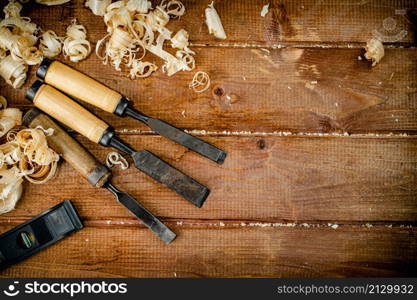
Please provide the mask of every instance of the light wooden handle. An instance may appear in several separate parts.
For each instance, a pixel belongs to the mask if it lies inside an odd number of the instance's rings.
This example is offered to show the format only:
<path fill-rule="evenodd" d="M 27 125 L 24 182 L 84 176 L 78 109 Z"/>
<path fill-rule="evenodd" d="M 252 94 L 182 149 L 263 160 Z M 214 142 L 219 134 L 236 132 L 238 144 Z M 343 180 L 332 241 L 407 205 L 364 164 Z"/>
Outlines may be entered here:
<path fill-rule="evenodd" d="M 44 81 L 54 87 L 73 97 L 88 103 L 110 113 L 114 112 L 122 97 L 122 95 L 91 78 L 58 61 L 53 61 L 48 68 L 45 76 Z"/>
<path fill-rule="evenodd" d="M 77 103 L 49 85 L 43 84 L 38 90 L 32 102 L 40 109 L 67 126 L 83 135 L 95 143 L 99 142 L 105 131 L 109 127 L 105 122 L 101 120 Z"/>
<path fill-rule="evenodd" d="M 47 137 L 48 146 L 52 148 L 56 152 L 93 185 L 100 187 L 109 179 L 111 172 L 105 167 L 90 153 L 78 142 L 73 138 L 61 127 L 46 115 L 42 113 L 38 109 L 33 108 L 24 116 L 24 124 L 32 129 L 41 126 L 45 129 L 53 128 L 53 134 L 48 136 Z"/>

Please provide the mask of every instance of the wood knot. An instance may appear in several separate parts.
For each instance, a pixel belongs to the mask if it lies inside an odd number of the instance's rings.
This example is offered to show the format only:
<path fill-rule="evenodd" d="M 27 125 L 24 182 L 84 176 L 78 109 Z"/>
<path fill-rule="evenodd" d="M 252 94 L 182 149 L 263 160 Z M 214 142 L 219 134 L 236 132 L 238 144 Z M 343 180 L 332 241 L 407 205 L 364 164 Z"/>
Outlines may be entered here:
<path fill-rule="evenodd" d="M 261 150 L 265 149 L 266 145 L 266 143 L 264 139 L 261 139 L 257 141 L 257 147 Z"/>
<path fill-rule="evenodd" d="M 215 95 L 220 97 L 224 95 L 225 93 L 224 89 L 220 87 L 215 87 L 213 90 L 213 92 Z"/>

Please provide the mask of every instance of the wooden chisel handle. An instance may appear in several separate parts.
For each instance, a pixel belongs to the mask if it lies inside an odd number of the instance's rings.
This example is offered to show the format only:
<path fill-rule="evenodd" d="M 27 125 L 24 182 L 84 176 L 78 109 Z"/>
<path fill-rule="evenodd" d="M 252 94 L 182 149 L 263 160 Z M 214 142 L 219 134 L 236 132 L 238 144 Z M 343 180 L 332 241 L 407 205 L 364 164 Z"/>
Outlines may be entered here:
<path fill-rule="evenodd" d="M 33 101 L 34 105 L 60 122 L 88 138 L 93 142 L 98 144 L 105 131 L 110 127 L 106 123 L 94 115 L 82 106 L 54 88 L 37 80 L 28 90 L 27 97 L 29 100 Z"/>
<path fill-rule="evenodd" d="M 111 172 L 103 165 L 78 142 L 73 138 L 61 127 L 49 117 L 36 108 L 33 108 L 27 112 L 23 119 L 23 124 L 28 127 L 33 128 L 40 126 L 45 129 L 53 128 L 53 134 L 47 137 L 48 145 L 56 152 L 94 186 L 101 187 L 107 182 L 111 174 Z"/>
<path fill-rule="evenodd" d="M 37 76 L 44 80 L 48 84 L 73 97 L 95 106 L 110 113 L 114 113 L 117 106 L 123 97 L 121 94 L 109 88 L 88 76 L 58 61 L 52 61 L 45 58 L 37 72 Z"/>

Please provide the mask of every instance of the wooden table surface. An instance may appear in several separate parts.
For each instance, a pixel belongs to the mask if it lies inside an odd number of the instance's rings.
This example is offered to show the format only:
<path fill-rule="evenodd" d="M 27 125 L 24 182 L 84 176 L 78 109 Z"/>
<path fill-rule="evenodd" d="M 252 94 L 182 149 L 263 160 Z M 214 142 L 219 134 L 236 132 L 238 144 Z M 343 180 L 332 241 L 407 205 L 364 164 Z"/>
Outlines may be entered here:
<path fill-rule="evenodd" d="M 95 54 L 74 66 L 134 100 L 135 108 L 186 129 L 230 153 L 225 164 L 220 166 L 155 134 L 138 122 L 119 118 L 97 110 L 92 110 L 116 128 L 123 138 L 136 147 L 150 150 L 211 188 L 212 192 L 202 209 L 198 209 L 132 167 L 127 171 L 114 170 L 114 183 L 137 198 L 177 233 L 179 237 L 170 245 L 164 244 L 114 200 L 108 191 L 93 188 L 64 162 L 61 166 L 58 175 L 50 184 L 39 186 L 25 183 L 25 191 L 15 210 L 0 217 L 0 228 L 3 232 L 66 199 L 72 200 L 84 222 L 86 228 L 21 263 L 0 272 L 1 277 L 57 276 L 72 277 L 272 277 L 417 276 L 417 75 L 417 53 L 416 48 L 417 4 L 414 0 L 368 1 L 335 0 L 271 1 L 270 13 L 265 18 L 259 17 L 262 6 L 269 1 L 241 0 L 217 0 L 216 5 L 228 36 L 227 40 L 216 40 L 208 34 L 204 21 L 204 9 L 211 0 L 186 0 L 186 16 L 169 24 L 172 30 L 186 28 L 196 53 L 197 68 L 210 74 L 212 85 L 206 93 L 197 94 L 187 88 L 194 72 L 181 72 L 169 78 L 160 71 L 146 79 L 132 81 L 98 60 Z M 102 18 L 93 15 L 80 0 L 73 0 L 71 4 L 57 7 L 30 6 L 23 12 L 44 29 L 53 29 L 61 36 L 74 16 L 88 28 L 88 39 L 94 43 L 106 33 Z M 365 43 L 377 30 L 387 39 L 385 58 L 375 67 L 357 59 Z M 30 106 L 24 98 L 25 89 L 36 79 L 32 68 L 31 77 L 22 89 L 14 90 L 0 80 L 1 94 L 7 97 L 12 106 L 26 109 Z M 75 136 L 103 161 L 109 150 Z M 162 61 L 149 57 L 160 65 Z"/>

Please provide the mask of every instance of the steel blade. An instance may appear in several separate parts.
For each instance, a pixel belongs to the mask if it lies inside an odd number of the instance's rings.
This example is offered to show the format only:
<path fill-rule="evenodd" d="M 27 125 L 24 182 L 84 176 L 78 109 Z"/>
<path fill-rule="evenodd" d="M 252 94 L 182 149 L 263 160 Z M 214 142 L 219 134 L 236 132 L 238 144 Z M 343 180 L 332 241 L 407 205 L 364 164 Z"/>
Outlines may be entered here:
<path fill-rule="evenodd" d="M 183 173 L 162 160 L 147 150 L 136 151 L 132 156 L 136 167 L 151 177 L 183 197 L 198 207 L 201 207 L 211 191 L 209 189 Z"/>
<path fill-rule="evenodd" d="M 165 137 L 175 142 L 188 148 L 193 151 L 198 153 L 210 159 L 219 164 L 223 163 L 227 155 L 227 153 L 215 147 L 204 141 L 189 134 L 159 119 L 149 118 L 147 124 L 151 129 L 160 135 Z"/>
<path fill-rule="evenodd" d="M 177 235 L 172 231 L 160 221 L 150 212 L 135 200 L 133 197 L 126 193 L 119 190 L 115 187 L 109 183 L 104 186 L 113 193 L 116 197 L 119 202 L 124 206 L 135 216 L 139 219 L 150 229 L 166 243 L 168 244 L 174 240 Z"/>

